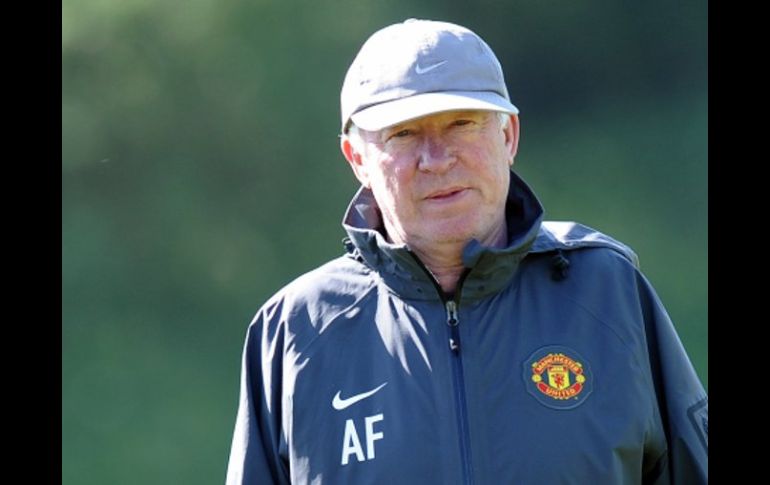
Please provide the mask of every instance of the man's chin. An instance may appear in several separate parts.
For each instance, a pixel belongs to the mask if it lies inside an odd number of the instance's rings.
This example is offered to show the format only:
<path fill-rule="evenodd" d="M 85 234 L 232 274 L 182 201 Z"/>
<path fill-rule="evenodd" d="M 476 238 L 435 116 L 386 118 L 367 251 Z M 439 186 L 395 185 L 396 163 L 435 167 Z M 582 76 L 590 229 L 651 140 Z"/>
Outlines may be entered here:
<path fill-rule="evenodd" d="M 428 243 L 435 244 L 464 244 L 477 237 L 476 233 L 466 225 L 459 226 L 451 224 L 442 224 L 435 227 L 426 226 L 422 228 L 421 232 L 420 239 Z"/>

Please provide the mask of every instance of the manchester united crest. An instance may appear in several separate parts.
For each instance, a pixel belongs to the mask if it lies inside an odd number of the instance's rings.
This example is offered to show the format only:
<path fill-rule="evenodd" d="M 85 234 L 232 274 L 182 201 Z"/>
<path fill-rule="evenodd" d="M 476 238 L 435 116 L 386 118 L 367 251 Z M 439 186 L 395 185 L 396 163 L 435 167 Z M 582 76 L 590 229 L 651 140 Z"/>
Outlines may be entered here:
<path fill-rule="evenodd" d="M 593 377 L 587 362 L 576 351 L 564 346 L 549 346 L 539 349 L 531 355 L 524 365 L 524 377 L 527 389 L 538 401 L 547 406 L 556 409 L 569 409 L 579 406 L 593 390 Z"/>

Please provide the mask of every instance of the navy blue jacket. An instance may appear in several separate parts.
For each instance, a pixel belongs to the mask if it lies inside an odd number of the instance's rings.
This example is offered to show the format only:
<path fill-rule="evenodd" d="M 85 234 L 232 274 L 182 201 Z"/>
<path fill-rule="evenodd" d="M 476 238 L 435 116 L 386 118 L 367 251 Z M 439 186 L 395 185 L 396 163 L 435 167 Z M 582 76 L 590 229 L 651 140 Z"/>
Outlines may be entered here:
<path fill-rule="evenodd" d="M 542 222 L 542 207 L 525 183 L 512 172 L 506 212 L 509 238 L 507 247 L 495 250 L 471 241 L 462 253 L 467 271 L 453 297 L 445 295 L 419 260 L 405 246 L 388 243 L 382 235 L 380 215 L 370 191 L 362 189 L 351 203 L 343 223 L 349 237 L 347 254 L 303 275 L 279 291 L 258 312 L 249 328 L 244 348 L 240 399 L 227 476 L 227 484 L 694 484 L 707 483 L 707 397 L 670 320 L 649 282 L 639 271 L 635 254 L 627 246 L 587 227 L 568 222 Z"/>

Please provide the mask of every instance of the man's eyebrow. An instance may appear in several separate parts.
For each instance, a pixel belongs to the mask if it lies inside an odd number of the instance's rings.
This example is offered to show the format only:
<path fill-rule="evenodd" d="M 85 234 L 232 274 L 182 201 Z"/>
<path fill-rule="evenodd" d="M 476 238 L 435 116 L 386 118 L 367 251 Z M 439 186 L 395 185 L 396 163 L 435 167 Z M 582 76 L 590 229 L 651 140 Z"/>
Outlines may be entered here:
<path fill-rule="evenodd" d="M 458 118 L 476 118 L 481 119 L 489 116 L 490 112 L 478 110 L 464 110 L 462 111 L 458 111 L 452 112 L 451 118 L 455 119 Z"/>

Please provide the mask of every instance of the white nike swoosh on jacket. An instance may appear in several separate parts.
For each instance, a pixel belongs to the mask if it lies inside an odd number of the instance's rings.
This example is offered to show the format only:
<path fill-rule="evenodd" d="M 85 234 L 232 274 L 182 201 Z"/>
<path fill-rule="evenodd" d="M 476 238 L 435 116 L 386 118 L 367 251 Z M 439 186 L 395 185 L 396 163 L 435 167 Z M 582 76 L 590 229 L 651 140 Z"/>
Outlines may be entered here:
<path fill-rule="evenodd" d="M 332 402 L 332 406 L 337 410 L 342 410 L 358 402 L 371 396 L 377 392 L 388 383 L 386 382 L 379 386 L 369 391 L 355 395 L 345 399 L 342 399 L 340 395 L 342 391 L 338 391 L 334 397 Z"/>

